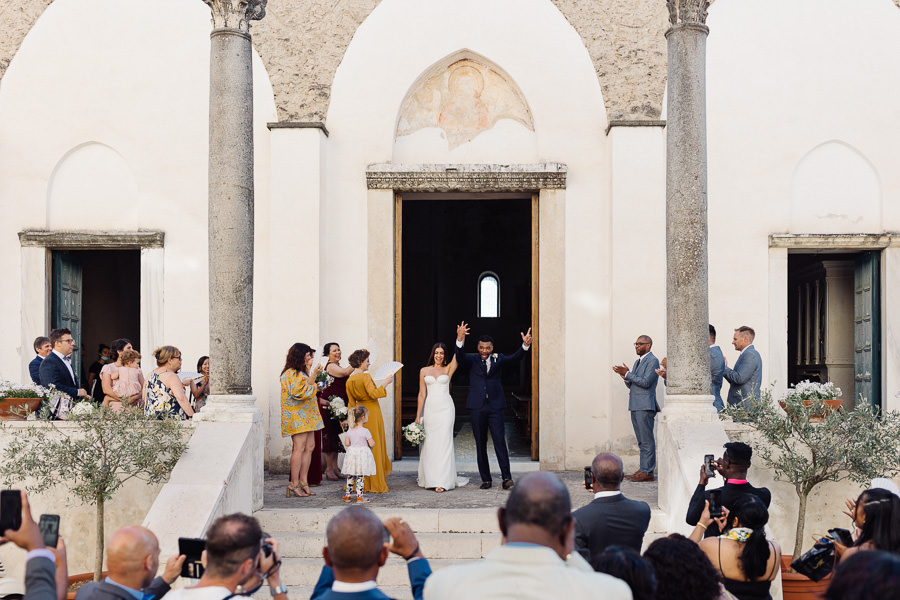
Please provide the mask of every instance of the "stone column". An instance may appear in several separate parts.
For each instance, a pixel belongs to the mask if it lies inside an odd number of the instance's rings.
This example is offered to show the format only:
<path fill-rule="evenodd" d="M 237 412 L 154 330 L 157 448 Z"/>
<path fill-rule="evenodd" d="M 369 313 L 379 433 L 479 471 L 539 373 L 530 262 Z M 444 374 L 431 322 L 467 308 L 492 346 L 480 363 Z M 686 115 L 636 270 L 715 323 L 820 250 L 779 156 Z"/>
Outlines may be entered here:
<path fill-rule="evenodd" d="M 265 15 L 266 0 L 203 0 L 211 8 L 213 28 L 211 36 L 209 127 L 209 296 L 211 385 L 210 408 L 252 408 L 254 400 L 251 387 L 251 363 L 254 245 L 253 114 L 252 46 L 248 22 L 260 19 Z"/>
<path fill-rule="evenodd" d="M 708 29 L 705 24 L 707 0 L 668 0 L 671 27 L 666 33 L 668 52 L 668 92 L 666 190 L 667 326 L 668 379 L 665 413 L 667 418 L 713 420 L 715 413 L 712 403 L 708 346 L 707 167 L 705 104 L 705 58 Z"/>

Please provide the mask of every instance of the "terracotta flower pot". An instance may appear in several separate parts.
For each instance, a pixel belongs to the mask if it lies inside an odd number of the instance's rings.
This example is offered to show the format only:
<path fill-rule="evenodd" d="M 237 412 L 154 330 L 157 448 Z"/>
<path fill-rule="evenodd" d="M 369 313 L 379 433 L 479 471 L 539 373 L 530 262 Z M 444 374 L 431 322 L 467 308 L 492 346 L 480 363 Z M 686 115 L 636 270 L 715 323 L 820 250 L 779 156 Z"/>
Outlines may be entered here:
<path fill-rule="evenodd" d="M 830 574 L 821 580 L 816 582 L 799 573 L 791 572 L 791 563 L 793 559 L 793 555 L 782 555 L 781 559 L 782 577 L 782 587 L 784 600 L 818 600 L 820 596 L 827 588 L 831 581 L 832 575 Z"/>
<path fill-rule="evenodd" d="M 71 587 L 76 584 L 82 584 L 76 587 L 80 588 L 80 586 L 93 581 L 94 574 L 92 570 L 92 572 L 76 574 L 68 576 L 68 585 L 70 590 L 74 588 Z M 77 589 L 74 591 L 69 591 L 66 596 L 67 600 L 74 600 L 74 598 L 77 593 Z M 102 578 L 104 578 L 108 575 L 109 571 L 102 571 Z"/>
<path fill-rule="evenodd" d="M 27 405 L 27 414 L 35 411 L 43 400 L 42 398 L 21 398 L 7 397 L 0 399 L 0 419 L 7 420 L 25 420 L 25 416 L 17 413 L 21 413 L 21 409 L 22 405 Z"/>
<path fill-rule="evenodd" d="M 832 399 L 826 399 L 822 401 L 828 406 L 830 411 L 833 411 L 842 405 L 843 399 L 840 397 Z M 810 422 L 824 422 L 825 412 L 821 412 L 810 415 Z M 778 401 L 781 407 L 786 410 L 786 404 L 782 401 Z M 808 407 L 812 401 L 807 400 L 803 403 Z"/>

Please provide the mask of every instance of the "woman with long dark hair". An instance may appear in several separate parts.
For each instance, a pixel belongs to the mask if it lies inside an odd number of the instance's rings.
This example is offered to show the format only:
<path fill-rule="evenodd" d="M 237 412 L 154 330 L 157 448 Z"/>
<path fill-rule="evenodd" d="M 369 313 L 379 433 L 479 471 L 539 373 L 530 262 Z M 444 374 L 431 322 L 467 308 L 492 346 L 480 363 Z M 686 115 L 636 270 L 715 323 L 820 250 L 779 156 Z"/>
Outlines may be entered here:
<path fill-rule="evenodd" d="M 455 353 L 451 353 L 445 344 L 439 342 L 433 345 L 425 367 L 420 369 L 419 388 L 416 422 L 425 427 L 425 438 L 420 447 L 418 474 L 418 486 L 440 493 L 464 484 L 469 480 L 458 480 L 457 476 L 453 435 L 455 419 L 455 406 L 450 393 L 450 381 L 457 367 Z"/>
<path fill-rule="evenodd" d="M 348 377 L 353 371 L 353 366 L 341 367 L 340 362 L 343 354 L 338 343 L 326 343 L 323 349 L 323 356 L 327 357 L 327 362 L 324 368 L 326 375 L 325 387 L 319 392 L 319 409 L 325 424 L 321 432 L 321 452 L 325 458 L 325 478 L 334 481 L 344 479 L 337 465 L 338 454 L 345 451 L 338 436 L 342 433 L 342 428 L 338 421 L 331 418 L 329 408 L 330 402 L 333 397 L 341 398 L 346 406 L 348 402 L 346 384 Z M 313 454 L 313 464 L 318 465 Z"/>
<path fill-rule="evenodd" d="M 290 463 L 290 478 L 285 495 L 289 498 L 292 493 L 300 498 L 316 494 L 310 490 L 307 479 L 311 457 L 314 447 L 314 432 L 323 428 L 323 422 L 318 410 L 316 399 L 317 388 L 315 378 L 321 370 L 321 365 L 317 365 L 311 372 L 314 352 L 309 345 L 302 343 L 294 343 L 288 351 L 285 364 L 281 374 L 282 437 L 292 436 L 292 449 Z"/>
<path fill-rule="evenodd" d="M 853 545 L 840 553 L 839 560 L 843 560 L 859 551 L 880 550 L 900 554 L 900 497 L 887 490 L 879 488 L 873 488 L 862 491 L 856 502 L 853 513 L 855 523 L 860 532 Z"/>
<path fill-rule="evenodd" d="M 723 508 L 724 516 L 716 520 L 724 533 L 719 536 L 702 539 L 705 528 L 715 520 L 710 517 L 708 502 L 698 523 L 690 538 L 696 542 L 722 577 L 725 589 L 740 600 L 766 600 L 771 598 L 769 589 L 780 568 L 781 548 L 776 542 L 767 540 L 764 529 L 769 517 L 767 507 L 757 496 L 748 494 L 738 499 L 730 510 Z"/>

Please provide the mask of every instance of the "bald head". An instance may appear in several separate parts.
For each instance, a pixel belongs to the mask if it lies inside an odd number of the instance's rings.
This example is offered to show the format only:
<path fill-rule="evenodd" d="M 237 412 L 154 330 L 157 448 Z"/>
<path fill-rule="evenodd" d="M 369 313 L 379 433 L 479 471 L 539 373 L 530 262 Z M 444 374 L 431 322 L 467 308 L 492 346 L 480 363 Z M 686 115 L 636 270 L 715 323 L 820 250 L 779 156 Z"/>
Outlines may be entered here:
<path fill-rule="evenodd" d="M 335 570 L 348 569 L 368 569 L 378 564 L 381 555 L 384 548 L 384 526 L 377 516 L 370 510 L 361 506 L 352 506 L 335 515 L 329 522 L 326 530 L 328 554 Z"/>
<path fill-rule="evenodd" d="M 138 526 L 127 526 L 119 529 L 111 537 L 107 545 L 107 567 L 113 580 L 132 589 L 141 589 L 150 583 L 158 570 L 159 546 L 156 536 L 148 529 Z"/>
<path fill-rule="evenodd" d="M 513 489 L 506 504 L 504 521 L 507 529 L 520 525 L 530 525 L 544 530 L 551 537 L 559 536 L 563 531 L 566 524 L 571 518 L 571 504 L 568 490 L 557 476 L 547 472 L 535 472 L 522 477 Z"/>
<path fill-rule="evenodd" d="M 597 455 L 592 462 L 591 468 L 592 474 L 595 480 L 603 490 L 618 490 L 623 479 L 623 464 L 619 457 L 610 453 L 603 453 Z"/>

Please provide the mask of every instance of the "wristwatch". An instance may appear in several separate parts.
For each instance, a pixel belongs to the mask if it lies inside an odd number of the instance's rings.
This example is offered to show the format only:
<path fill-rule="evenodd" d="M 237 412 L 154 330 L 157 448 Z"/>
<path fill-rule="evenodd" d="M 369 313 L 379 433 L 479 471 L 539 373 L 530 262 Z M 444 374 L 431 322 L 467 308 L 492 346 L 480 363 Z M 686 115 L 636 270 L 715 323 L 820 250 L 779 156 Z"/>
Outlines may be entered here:
<path fill-rule="evenodd" d="M 287 594 L 288 589 L 283 583 L 277 587 L 271 588 L 270 586 L 270 592 L 271 596 L 275 596 L 279 594 Z"/>

